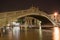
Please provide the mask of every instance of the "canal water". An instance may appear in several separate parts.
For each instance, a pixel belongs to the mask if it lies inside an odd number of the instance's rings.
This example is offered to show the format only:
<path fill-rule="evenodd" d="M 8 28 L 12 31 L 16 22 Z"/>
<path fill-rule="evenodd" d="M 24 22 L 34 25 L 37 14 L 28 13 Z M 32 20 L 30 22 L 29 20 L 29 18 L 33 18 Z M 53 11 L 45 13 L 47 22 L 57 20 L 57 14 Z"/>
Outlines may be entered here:
<path fill-rule="evenodd" d="M 60 28 L 57 27 L 51 28 L 46 29 L 48 28 L 44 29 L 39 28 L 41 29 L 34 29 L 32 28 L 25 30 L 26 29 L 22 30 L 24 29 L 16 30 L 18 29 L 14 30 L 8 31 L 8 33 L 4 34 L 3 32 L 0 36 L 0 40 L 60 40 L 59 37 L 60 39 Z"/>

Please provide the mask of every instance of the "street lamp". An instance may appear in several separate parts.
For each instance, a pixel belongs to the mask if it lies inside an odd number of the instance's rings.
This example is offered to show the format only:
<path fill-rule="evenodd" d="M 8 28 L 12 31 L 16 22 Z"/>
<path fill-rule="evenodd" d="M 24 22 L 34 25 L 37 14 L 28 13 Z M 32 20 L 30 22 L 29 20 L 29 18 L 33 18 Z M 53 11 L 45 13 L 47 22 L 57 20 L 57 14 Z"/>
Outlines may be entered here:
<path fill-rule="evenodd" d="M 58 12 L 55 12 L 54 15 L 54 21 L 57 22 L 57 20 Z"/>
<path fill-rule="evenodd" d="M 57 16 L 58 14 L 58 12 L 56 12 L 55 11 L 54 16 Z"/>

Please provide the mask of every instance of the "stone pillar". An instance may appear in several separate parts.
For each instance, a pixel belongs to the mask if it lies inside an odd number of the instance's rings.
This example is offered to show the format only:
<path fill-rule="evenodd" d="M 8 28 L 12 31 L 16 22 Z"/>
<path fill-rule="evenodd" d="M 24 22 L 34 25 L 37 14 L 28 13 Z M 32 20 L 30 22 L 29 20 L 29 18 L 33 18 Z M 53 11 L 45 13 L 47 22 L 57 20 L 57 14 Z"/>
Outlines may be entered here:
<path fill-rule="evenodd" d="M 28 21 L 26 16 L 25 18 L 25 24 L 24 25 L 26 31 L 28 26 Z"/>
<path fill-rule="evenodd" d="M 27 26 L 27 22 L 25 22 L 25 30 L 27 30 L 28 24 Z"/>
<path fill-rule="evenodd" d="M 27 21 L 28 19 L 27 23 L 29 26 L 30 22 L 30 18 L 28 16 Z"/>
<path fill-rule="evenodd" d="M 38 21 L 39 25 L 40 30 L 41 28 L 41 21 Z"/>
<path fill-rule="evenodd" d="M 40 20 L 36 19 L 36 24 L 38 28 L 39 26 L 39 21 Z"/>
<path fill-rule="evenodd" d="M 32 25 L 32 17 L 30 17 L 30 25 Z"/>
<path fill-rule="evenodd" d="M 32 17 L 28 17 L 27 19 L 28 21 L 27 22 L 28 26 L 31 26 L 32 24 Z"/>

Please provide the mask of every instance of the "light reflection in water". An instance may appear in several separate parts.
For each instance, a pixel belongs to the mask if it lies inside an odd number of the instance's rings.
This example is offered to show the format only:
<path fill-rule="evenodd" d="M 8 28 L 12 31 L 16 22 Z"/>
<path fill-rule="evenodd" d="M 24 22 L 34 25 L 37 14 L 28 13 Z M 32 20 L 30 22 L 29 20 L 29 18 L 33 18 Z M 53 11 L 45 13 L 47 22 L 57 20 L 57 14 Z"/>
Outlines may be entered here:
<path fill-rule="evenodd" d="M 25 29 L 25 35 L 27 38 L 27 26 Z"/>
<path fill-rule="evenodd" d="M 59 27 L 54 27 L 53 30 L 53 40 L 59 40 Z"/>
<path fill-rule="evenodd" d="M 27 28 L 25 28 L 25 40 L 27 40 Z"/>
<path fill-rule="evenodd" d="M 15 40 L 18 40 L 19 39 L 19 35 L 20 29 L 19 27 L 14 27 L 13 30 L 13 35 L 15 38 Z"/>
<path fill-rule="evenodd" d="M 39 30 L 39 34 L 40 40 L 42 40 L 42 30 L 40 25 Z"/>
<path fill-rule="evenodd" d="M 12 40 L 12 31 L 9 31 L 8 34 L 9 40 Z"/>
<path fill-rule="evenodd" d="M 41 21 L 39 21 L 39 36 L 40 38 L 38 39 L 42 40 L 42 30 L 41 25 Z"/>

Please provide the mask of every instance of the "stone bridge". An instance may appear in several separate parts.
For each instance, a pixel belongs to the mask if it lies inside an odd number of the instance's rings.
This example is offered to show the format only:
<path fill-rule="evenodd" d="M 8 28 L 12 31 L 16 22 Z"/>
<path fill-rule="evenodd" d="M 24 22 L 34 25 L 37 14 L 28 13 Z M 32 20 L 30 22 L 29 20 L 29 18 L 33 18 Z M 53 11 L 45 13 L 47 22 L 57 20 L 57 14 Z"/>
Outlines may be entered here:
<path fill-rule="evenodd" d="M 46 17 L 50 22 L 51 20 L 51 22 L 55 27 L 57 25 L 56 22 L 54 22 L 48 14 L 44 12 L 39 10 L 38 8 L 32 7 L 31 8 L 24 10 L 14 11 L 8 12 L 4 12 L 0 13 L 0 26 L 4 26 L 8 23 L 12 22 L 13 21 L 17 21 L 18 18 L 24 17 L 30 15 L 36 15 Z"/>

